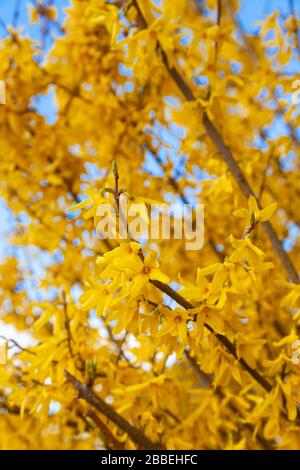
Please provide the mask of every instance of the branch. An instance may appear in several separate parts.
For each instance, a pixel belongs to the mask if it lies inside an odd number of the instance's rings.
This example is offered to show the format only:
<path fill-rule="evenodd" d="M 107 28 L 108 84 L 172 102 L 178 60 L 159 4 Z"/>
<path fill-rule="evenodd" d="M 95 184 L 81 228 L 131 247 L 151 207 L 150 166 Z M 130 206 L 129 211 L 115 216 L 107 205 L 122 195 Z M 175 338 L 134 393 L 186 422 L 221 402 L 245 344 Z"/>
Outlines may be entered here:
<path fill-rule="evenodd" d="M 256 370 L 250 367 L 244 359 L 238 357 L 235 345 L 224 335 L 215 332 L 211 326 L 206 323 L 204 323 L 205 328 L 209 330 L 228 351 L 240 364 L 258 384 L 268 392 L 271 392 L 273 389 L 272 385 Z M 151 280 L 150 282 L 161 291 L 166 294 L 175 301 L 186 310 L 194 309 L 197 307 L 191 303 L 174 290 L 168 285 L 156 280 Z"/>
<path fill-rule="evenodd" d="M 110 430 L 97 414 L 89 410 L 86 415 L 86 417 L 91 419 L 93 422 L 95 426 L 97 426 L 100 432 L 103 436 L 106 442 L 107 451 L 108 450 L 124 450 L 124 444 L 118 441 Z"/>
<path fill-rule="evenodd" d="M 217 20 L 216 24 L 220 27 L 222 18 L 222 0 L 217 0 Z M 219 50 L 218 43 L 218 38 L 215 43 L 215 62 L 216 62 L 218 55 L 218 48 Z"/>
<path fill-rule="evenodd" d="M 64 324 L 67 334 L 67 340 L 69 352 L 71 357 L 74 359 L 74 353 L 72 343 L 73 343 L 73 339 L 70 326 L 70 320 L 68 315 L 68 311 L 66 295 L 65 291 L 63 291 L 62 294 L 63 299 L 64 319 Z"/>
<path fill-rule="evenodd" d="M 218 150 L 246 198 L 252 195 L 257 199 L 255 194 L 235 159 L 230 149 L 225 143 L 220 133 L 210 119 L 207 113 L 203 112 L 203 124 L 206 131 L 211 140 Z M 290 280 L 294 283 L 299 283 L 299 276 L 293 264 L 288 255 L 283 248 L 282 243 L 279 239 L 273 227 L 270 222 L 264 222 L 263 226 L 270 241 Z M 185 80 L 174 66 L 170 66 L 168 60 L 167 55 L 158 40 L 158 49 L 160 52 L 164 65 L 170 76 L 176 84 L 184 97 L 188 101 L 196 101 L 196 97 Z M 140 22 L 143 28 L 147 28 L 147 23 L 137 0 L 131 0 L 137 10 Z"/>
<path fill-rule="evenodd" d="M 64 374 L 66 378 L 73 386 L 78 392 L 80 397 L 82 398 L 101 413 L 103 414 L 121 429 L 128 434 L 128 435 L 137 445 L 146 450 L 164 450 L 164 448 L 161 444 L 153 442 L 146 437 L 142 431 L 134 427 L 125 419 L 93 392 L 93 390 L 83 383 L 79 381 L 72 375 L 67 371 L 65 369 Z"/>
<path fill-rule="evenodd" d="M 21 346 L 18 342 L 11 338 L 8 338 L 2 335 L 0 335 L 0 338 L 8 342 L 8 343 L 12 343 L 15 346 L 22 351 L 26 352 L 32 355 L 36 355 L 36 353 L 29 349 Z"/>
<path fill-rule="evenodd" d="M 217 0 L 217 25 L 220 25 L 221 24 L 222 12 L 222 0 Z"/>

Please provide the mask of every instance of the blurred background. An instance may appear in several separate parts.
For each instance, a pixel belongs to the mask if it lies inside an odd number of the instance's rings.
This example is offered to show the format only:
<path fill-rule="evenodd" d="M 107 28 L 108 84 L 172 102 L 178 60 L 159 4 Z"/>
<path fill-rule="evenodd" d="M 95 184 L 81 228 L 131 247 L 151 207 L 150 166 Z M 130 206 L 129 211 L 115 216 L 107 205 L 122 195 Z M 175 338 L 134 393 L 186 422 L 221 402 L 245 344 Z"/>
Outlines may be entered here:
<path fill-rule="evenodd" d="M 0 0 L 0 38 L 7 36 L 13 28 L 17 29 L 22 36 L 27 36 L 36 41 L 38 45 L 37 50 L 36 61 L 43 61 L 50 50 L 55 39 L 64 34 L 63 25 L 71 0 Z M 38 277 L 51 262 L 51 258 L 44 251 L 34 252 L 27 247 L 17 246 L 11 246 L 8 241 L 8 237 L 15 229 L 19 221 L 9 210 L 4 200 L 0 198 L 0 260 L 8 256 L 15 257 L 21 265 L 30 266 L 31 275 L 27 279 L 22 281 L 20 288 L 26 290 L 30 298 L 40 300 L 41 290 L 37 293 L 35 287 Z M 240 28 L 249 35 L 257 36 L 260 28 L 259 22 L 277 10 L 283 19 L 288 18 L 292 13 L 300 17 L 300 0 L 241 0 L 237 20 Z M 48 94 L 34 97 L 32 105 L 45 119 L 50 125 L 56 121 L 55 95 L 50 88 Z M 54 22 L 42 22 L 32 23 L 31 9 L 39 4 L 46 6 L 55 6 L 57 10 L 57 16 Z M 27 345 L 32 339 L 23 334 L 17 334 L 13 326 L 0 322 L 1 335 L 11 338 L 17 336 L 20 344 Z M 268 130 L 268 134 L 276 136 L 289 133 L 282 119 L 274 119 Z M 293 245 L 298 234 L 298 229 L 292 223 L 289 228 L 289 234 L 285 241 L 285 247 L 288 251 Z M 300 64 L 296 58 L 287 65 L 285 72 L 291 75 L 295 74 L 295 80 L 300 72 Z M 168 145 L 176 151 L 176 141 L 166 138 Z M 199 0 L 199 7 L 203 7 L 203 2 Z M 283 165 L 289 165 L 288 159 Z"/>

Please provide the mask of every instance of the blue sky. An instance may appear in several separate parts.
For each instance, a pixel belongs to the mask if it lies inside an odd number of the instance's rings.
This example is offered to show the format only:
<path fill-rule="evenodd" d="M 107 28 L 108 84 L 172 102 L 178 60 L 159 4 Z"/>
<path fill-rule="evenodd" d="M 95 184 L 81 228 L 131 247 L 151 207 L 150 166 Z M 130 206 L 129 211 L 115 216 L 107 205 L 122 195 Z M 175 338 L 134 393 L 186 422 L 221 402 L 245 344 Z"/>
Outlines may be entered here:
<path fill-rule="evenodd" d="M 19 19 L 18 24 L 25 27 L 25 31 L 29 33 L 32 38 L 38 38 L 39 36 L 38 26 L 34 25 L 29 25 L 28 18 L 28 6 L 34 3 L 30 0 L 20 0 Z M 7 24 L 11 23 L 15 8 L 16 0 L 0 0 L 0 18 Z M 64 17 L 63 9 L 70 4 L 70 0 L 55 0 L 55 4 L 58 9 L 59 20 Z"/>
<path fill-rule="evenodd" d="M 241 0 L 241 7 L 240 18 L 244 27 L 249 32 L 254 33 L 258 28 L 254 23 L 261 20 L 269 13 L 277 9 L 285 15 L 287 15 L 290 11 L 289 0 Z M 295 7 L 299 15 L 300 9 L 300 0 L 294 0 Z"/>

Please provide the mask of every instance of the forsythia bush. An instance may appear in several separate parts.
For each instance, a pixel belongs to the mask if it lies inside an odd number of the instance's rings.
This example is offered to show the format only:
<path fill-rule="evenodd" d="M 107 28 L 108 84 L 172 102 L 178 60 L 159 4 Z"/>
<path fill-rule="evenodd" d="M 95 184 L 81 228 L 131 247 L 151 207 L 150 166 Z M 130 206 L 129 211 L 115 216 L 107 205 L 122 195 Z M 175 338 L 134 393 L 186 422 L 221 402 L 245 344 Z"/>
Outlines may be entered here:
<path fill-rule="evenodd" d="M 296 349 L 300 335 L 299 242 L 297 236 L 300 223 L 296 200 L 299 195 L 299 106 L 289 99 L 295 77 L 286 71 L 288 64 L 299 59 L 298 29 L 300 22 L 293 13 L 284 18 L 276 11 L 261 23 L 257 37 L 245 33 L 238 19 L 239 0 L 218 1 L 166 0 L 125 0 L 107 3 L 103 0 L 72 1 L 64 25 L 59 25 L 55 8 L 38 2 L 32 7 L 31 21 L 42 25 L 44 33 L 59 31 L 47 53 L 18 29 L 9 26 L 0 44 L 0 77 L 6 84 L 6 104 L 0 107 L 1 196 L 16 219 L 9 240 L 11 248 L 1 260 L 1 324 L 13 325 L 17 335 L 8 339 L 8 364 L 0 366 L 0 447 L 6 449 L 300 449 L 300 355 Z M 151 201 L 203 204 L 205 208 L 205 241 L 202 250 L 185 250 L 185 240 L 168 240 L 100 239 L 96 232 L 100 205 L 110 201 L 120 218 L 119 204 L 125 194 L 142 206 L 146 219 Z M 50 124 L 38 110 L 38 98 L 53 93 L 58 114 Z"/>

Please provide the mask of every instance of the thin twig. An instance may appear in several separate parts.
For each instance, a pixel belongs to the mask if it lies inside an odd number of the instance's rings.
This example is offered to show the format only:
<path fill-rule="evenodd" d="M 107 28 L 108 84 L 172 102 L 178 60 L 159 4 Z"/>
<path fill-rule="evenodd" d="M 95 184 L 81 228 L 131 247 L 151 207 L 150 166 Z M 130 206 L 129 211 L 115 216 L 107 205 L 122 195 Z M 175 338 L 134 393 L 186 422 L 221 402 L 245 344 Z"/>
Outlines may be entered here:
<path fill-rule="evenodd" d="M 64 374 L 66 378 L 78 392 L 80 397 L 82 398 L 101 413 L 103 414 L 121 429 L 128 434 L 128 435 L 137 445 L 146 450 L 164 450 L 164 446 L 159 443 L 155 443 L 148 439 L 141 430 L 136 428 L 133 426 L 110 406 L 94 393 L 92 389 L 85 384 L 76 379 L 75 377 L 65 370 Z"/>
<path fill-rule="evenodd" d="M 36 353 L 31 350 L 21 346 L 18 342 L 13 339 L 5 337 L 6 336 L 0 335 L 0 338 L 15 345 L 16 347 L 22 351 L 26 352 L 32 355 L 36 355 Z"/>

